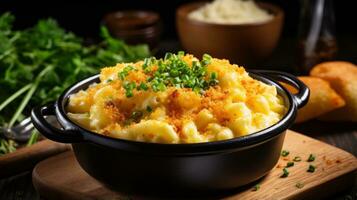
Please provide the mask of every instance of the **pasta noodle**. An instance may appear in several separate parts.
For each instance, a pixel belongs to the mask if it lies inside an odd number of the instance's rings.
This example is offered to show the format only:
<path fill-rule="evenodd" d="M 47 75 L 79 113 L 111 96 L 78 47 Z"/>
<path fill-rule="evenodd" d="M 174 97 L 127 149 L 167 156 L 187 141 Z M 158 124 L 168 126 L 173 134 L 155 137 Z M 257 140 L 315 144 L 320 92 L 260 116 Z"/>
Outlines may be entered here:
<path fill-rule="evenodd" d="M 176 54 L 170 54 L 163 59 L 150 58 L 136 63 L 120 63 L 113 67 L 102 68 L 100 75 L 100 83 L 95 84 L 84 90 L 70 96 L 67 108 L 69 118 L 82 127 L 110 137 L 146 142 L 169 143 L 196 143 L 230 139 L 258 131 L 277 123 L 285 113 L 284 100 L 278 95 L 275 87 L 251 78 L 244 68 L 230 63 L 226 60 L 215 59 L 205 55 L 201 61 L 191 55 L 180 53 Z"/>

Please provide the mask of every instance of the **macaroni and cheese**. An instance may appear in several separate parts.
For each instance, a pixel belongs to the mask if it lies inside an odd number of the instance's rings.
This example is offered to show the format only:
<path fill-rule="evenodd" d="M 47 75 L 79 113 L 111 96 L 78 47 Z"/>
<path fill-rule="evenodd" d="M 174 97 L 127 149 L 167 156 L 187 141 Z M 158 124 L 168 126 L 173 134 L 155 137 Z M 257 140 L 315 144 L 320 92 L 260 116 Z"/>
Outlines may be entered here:
<path fill-rule="evenodd" d="M 244 68 L 230 63 L 226 60 L 216 59 L 206 55 L 200 60 L 191 55 L 180 52 L 176 54 L 167 54 L 164 59 L 149 58 L 135 63 L 120 63 L 113 67 L 102 68 L 100 75 L 100 83 L 93 84 L 87 89 L 70 96 L 67 108 L 69 118 L 80 126 L 97 133 L 111 137 L 137 141 L 163 143 L 195 143 L 224 140 L 249 134 L 266 128 L 278 122 L 285 114 L 284 100 L 278 95 L 275 87 L 251 78 Z"/>

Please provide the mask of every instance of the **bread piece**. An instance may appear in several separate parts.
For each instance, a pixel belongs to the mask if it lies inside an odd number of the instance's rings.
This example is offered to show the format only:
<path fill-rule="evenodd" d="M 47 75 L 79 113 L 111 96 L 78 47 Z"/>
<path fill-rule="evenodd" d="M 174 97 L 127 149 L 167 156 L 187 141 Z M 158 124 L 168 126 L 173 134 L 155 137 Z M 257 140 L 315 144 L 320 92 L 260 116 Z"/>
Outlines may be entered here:
<path fill-rule="evenodd" d="M 320 118 L 323 120 L 327 120 L 352 121 L 357 121 L 357 66 L 353 64 L 348 62 L 338 61 L 332 62 L 325 62 L 317 65 L 311 70 L 310 75 L 312 76 L 321 78 L 329 82 L 331 86 L 346 102 L 346 106 L 343 107 L 328 113 Z"/>
<path fill-rule="evenodd" d="M 300 123 L 298 122 L 303 122 L 317 117 L 321 115 L 329 112 L 337 108 L 339 108 L 345 105 L 344 101 L 330 86 L 328 82 L 320 78 L 303 76 L 304 77 L 297 77 L 308 86 L 310 90 L 310 97 L 308 103 L 303 108 L 299 109 L 297 118 L 295 122 Z M 296 89 L 290 86 L 288 86 L 284 85 L 290 92 L 295 93 L 297 92 Z"/>

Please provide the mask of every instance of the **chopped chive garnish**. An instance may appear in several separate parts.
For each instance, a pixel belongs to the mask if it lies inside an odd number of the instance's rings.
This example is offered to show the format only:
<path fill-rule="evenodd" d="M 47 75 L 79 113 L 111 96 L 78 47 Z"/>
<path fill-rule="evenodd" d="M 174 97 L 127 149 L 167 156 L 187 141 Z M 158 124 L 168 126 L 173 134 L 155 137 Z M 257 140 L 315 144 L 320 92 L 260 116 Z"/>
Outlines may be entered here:
<path fill-rule="evenodd" d="M 124 69 L 118 73 L 118 77 L 122 80 L 124 80 L 127 75 L 128 75 L 130 71 L 136 70 L 135 67 L 129 65 L 125 67 L 124 68 Z"/>
<path fill-rule="evenodd" d="M 283 168 L 283 174 L 279 177 L 283 178 L 288 177 L 289 173 L 290 172 L 286 169 L 288 168 Z"/>
<path fill-rule="evenodd" d="M 289 155 L 290 152 L 286 150 L 284 150 L 281 152 L 281 156 L 285 157 Z"/>
<path fill-rule="evenodd" d="M 298 182 L 298 184 L 297 182 L 295 186 L 300 189 L 304 187 L 304 184 L 300 182 Z"/>
<path fill-rule="evenodd" d="M 207 65 L 211 63 L 212 57 L 207 54 L 203 55 L 201 62 L 195 61 L 191 64 L 182 59 L 186 55 L 182 50 L 177 54 L 167 53 L 163 59 L 157 59 L 154 57 L 144 59 L 142 68 L 148 77 L 145 82 L 138 83 L 133 82 L 128 85 L 125 83 L 124 87 L 126 91 L 126 96 L 131 98 L 134 89 L 139 90 L 148 90 L 150 89 L 155 92 L 164 91 L 167 87 L 190 88 L 197 93 L 201 94 L 211 86 L 218 84 L 217 73 L 215 72 L 207 73 Z M 118 74 L 119 79 L 124 82 L 127 82 L 126 78 L 131 71 L 137 71 L 135 67 L 128 65 L 121 70 Z M 132 83 L 134 83 L 136 87 L 132 87 Z"/>
<path fill-rule="evenodd" d="M 294 162 L 288 162 L 286 166 L 288 168 L 294 166 Z"/>
<path fill-rule="evenodd" d="M 202 58 L 201 64 L 202 63 L 204 65 L 206 65 L 210 64 L 212 57 L 210 55 L 206 54 L 204 54 Z"/>
<path fill-rule="evenodd" d="M 136 88 L 136 83 L 134 82 L 125 82 L 123 86 L 126 91 L 126 97 L 132 97 L 133 95 L 133 89 Z"/>
<path fill-rule="evenodd" d="M 315 160 L 315 155 L 311 154 L 310 154 L 307 160 L 309 162 L 311 162 Z"/>
<path fill-rule="evenodd" d="M 300 162 L 302 160 L 301 157 L 297 156 L 295 157 L 294 157 L 293 161 L 296 162 Z"/>
<path fill-rule="evenodd" d="M 144 61 L 143 66 L 142 64 L 142 68 L 144 69 L 144 72 L 146 68 L 151 64 L 150 59 L 151 58 L 145 58 Z"/>
<path fill-rule="evenodd" d="M 176 54 L 178 54 L 178 56 L 184 56 L 185 52 L 184 51 L 180 51 Z"/>
<path fill-rule="evenodd" d="M 129 99 L 129 97 L 133 97 L 133 93 L 132 90 L 128 90 L 128 92 L 127 90 L 125 94 L 127 98 L 128 97 Z"/>
<path fill-rule="evenodd" d="M 306 171 L 312 173 L 315 172 L 316 168 L 316 166 L 310 164 L 308 170 Z"/>
<path fill-rule="evenodd" d="M 253 188 L 253 191 L 258 191 L 260 188 L 260 184 L 256 184 Z"/>
<path fill-rule="evenodd" d="M 148 89 L 148 87 L 146 83 L 142 82 L 141 82 L 139 86 L 138 85 L 137 90 L 142 90 L 147 91 Z"/>
<path fill-rule="evenodd" d="M 174 55 L 171 53 L 166 53 L 164 57 L 164 60 L 168 60 Z"/>

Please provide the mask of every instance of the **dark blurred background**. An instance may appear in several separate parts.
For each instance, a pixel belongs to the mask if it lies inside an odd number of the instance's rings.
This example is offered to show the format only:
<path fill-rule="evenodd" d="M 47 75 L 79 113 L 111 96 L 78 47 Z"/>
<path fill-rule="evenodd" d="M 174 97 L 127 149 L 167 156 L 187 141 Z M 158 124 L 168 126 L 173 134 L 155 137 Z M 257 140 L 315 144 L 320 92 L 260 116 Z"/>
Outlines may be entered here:
<path fill-rule="evenodd" d="M 31 26 L 39 19 L 51 17 L 56 19 L 64 28 L 86 38 L 97 38 L 101 21 L 104 15 L 112 11 L 132 9 L 139 9 L 150 10 L 158 12 L 161 16 L 164 26 L 163 40 L 177 40 L 177 36 L 175 28 L 175 10 L 180 5 L 193 0 L 110 0 L 76 1 L 58 0 L 44 1 L 34 0 L 30 1 L 16 0 L 0 0 L 0 12 L 11 11 L 16 17 L 15 28 L 23 28 Z M 357 30 L 355 27 L 357 23 L 355 15 L 357 13 L 355 0 L 334 0 L 334 5 L 336 20 L 336 32 L 338 45 L 339 49 L 337 59 L 346 60 L 356 62 L 357 40 Z M 278 58 L 271 62 L 266 62 L 269 64 L 284 65 L 289 65 L 293 63 L 293 48 L 297 41 L 297 37 L 301 0 L 266 0 L 283 8 L 285 12 L 285 22 L 282 37 L 284 47 L 278 46 L 277 51 L 280 49 L 286 49 L 287 45 L 291 51 L 286 53 L 286 56 L 291 56 L 290 60 L 285 58 L 283 63 L 279 63 Z"/>
<path fill-rule="evenodd" d="M 116 0 L 78 1 L 55 0 L 47 1 L 31 0 L 33 1 L 13 0 L 0 0 L 0 12 L 10 11 L 18 17 L 15 24 L 19 29 L 33 25 L 38 19 L 52 17 L 59 21 L 62 26 L 82 36 L 89 37 L 93 37 L 97 36 L 98 28 L 102 18 L 106 13 L 117 10 L 136 9 L 152 10 L 160 13 L 164 24 L 164 38 L 176 38 L 175 27 L 175 10 L 180 5 L 193 0 Z M 342 37 L 346 35 L 357 35 L 356 22 L 356 13 L 355 0 L 335 0 L 334 2 L 336 19 L 337 35 Z M 300 0 L 265 0 L 276 4 L 283 8 L 285 12 L 285 22 L 283 36 L 288 37 L 295 37 L 297 32 L 300 7 Z"/>

